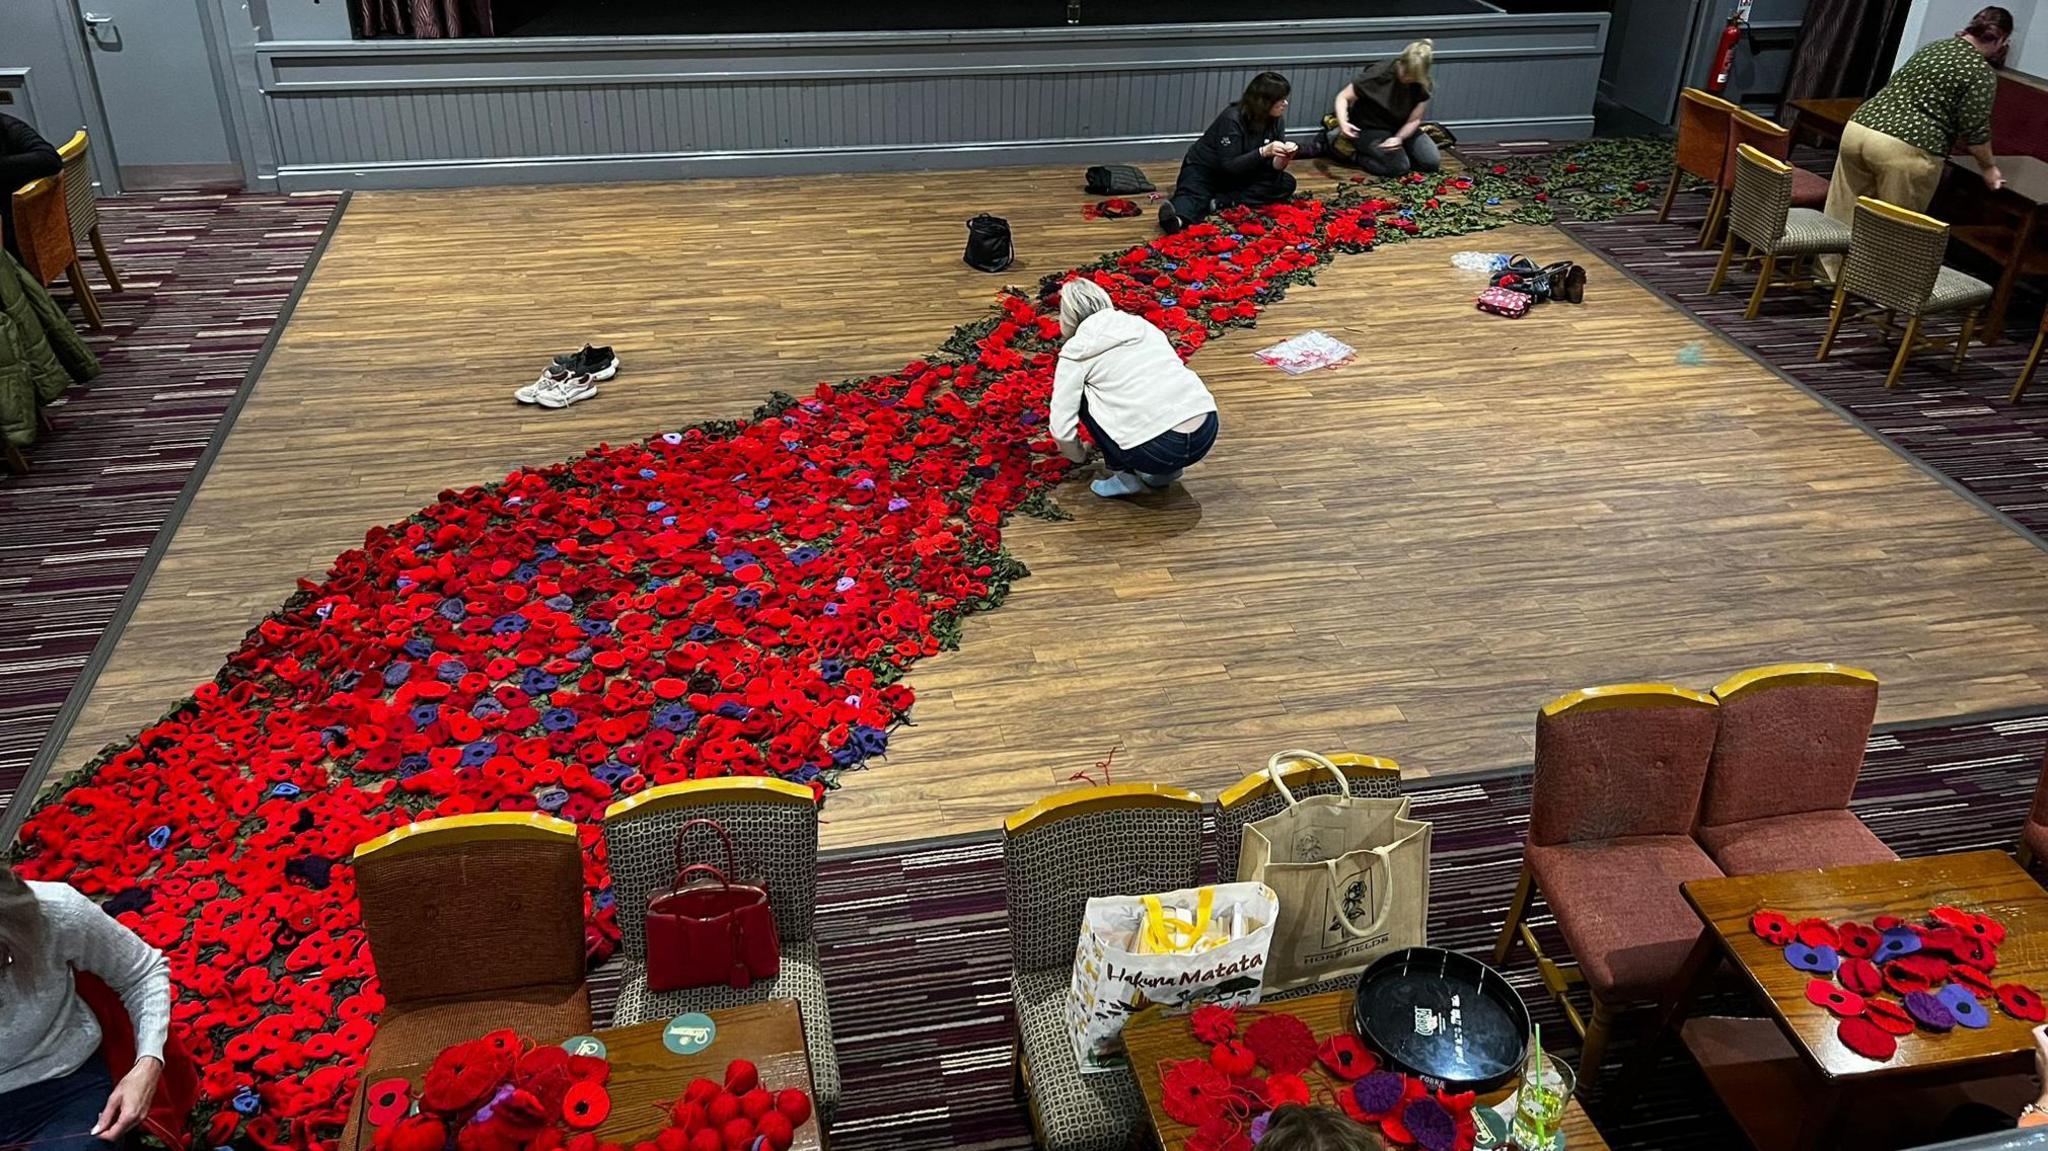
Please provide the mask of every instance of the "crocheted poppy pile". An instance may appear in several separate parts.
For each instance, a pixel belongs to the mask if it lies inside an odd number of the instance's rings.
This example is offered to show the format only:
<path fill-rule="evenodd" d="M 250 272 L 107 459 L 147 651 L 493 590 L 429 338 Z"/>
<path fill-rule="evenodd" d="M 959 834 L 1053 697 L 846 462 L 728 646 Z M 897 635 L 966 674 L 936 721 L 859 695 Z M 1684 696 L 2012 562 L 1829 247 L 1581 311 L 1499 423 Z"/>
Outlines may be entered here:
<path fill-rule="evenodd" d="M 1359 1122 L 1375 1126 L 1389 1145 L 1435 1151 L 1470 1151 L 1476 1140 L 1473 1092 L 1452 1095 L 1431 1091 L 1420 1079 L 1380 1067 L 1378 1057 L 1356 1036 L 1344 1031 L 1319 1041 L 1305 1022 L 1286 1012 L 1259 1012 L 1245 1025 L 1239 1010 L 1203 1006 L 1191 1015 L 1190 1032 L 1200 1041 L 1211 1045 L 1209 1058 L 1169 1061 L 1161 1067 L 1161 1106 L 1169 1117 L 1195 1130 L 1184 1142 L 1184 1151 L 1250 1151 L 1272 1110 L 1286 1104 L 1333 1105 Z"/>
<path fill-rule="evenodd" d="M 1893 916 L 1878 916 L 1869 924 L 1808 918 L 1795 922 L 1781 911 L 1761 910 L 1750 919 L 1752 932 L 1767 943 L 1781 948 L 1789 965 L 1816 976 L 1806 984 L 1805 999 L 1837 1017 L 1836 1036 L 1847 1049 L 1873 1061 L 1886 1062 L 1896 1054 L 1897 1038 L 1919 1029 L 1940 1034 L 1958 1027 L 1976 1029 L 1991 1026 L 1992 1017 L 1983 999 L 1994 999 L 2009 1016 L 2030 1024 L 2048 1019 L 2048 1010 L 2037 993 L 2022 984 L 1996 982 L 1997 948 L 2005 941 L 2005 926 L 1992 917 L 1949 906 L 1934 907 L 1923 923 L 1910 923 Z"/>
<path fill-rule="evenodd" d="M 485 811 L 547 811 L 579 824 L 586 855 L 585 909 L 592 957 L 607 955 L 619 937 L 598 821 L 606 804 L 654 785 L 685 779 L 771 775 L 809 785 L 821 797 L 841 773 L 883 756 L 915 697 L 900 677 L 915 660 L 957 644 L 965 615 L 996 606 L 1025 568 L 1002 550 L 1001 526 L 1015 512 L 1057 515 L 1045 497 L 1068 469 L 1045 431 L 1061 281 L 1082 273 L 1166 332 L 1183 357 L 1258 313 L 1326 261 L 1386 239 L 1547 220 L 1539 195 L 1505 202 L 1525 181 L 1481 172 L 1473 188 L 1384 185 L 1226 215 L 1045 281 L 1037 294 L 1006 292 L 990 316 L 957 330 L 934 355 L 891 373 L 777 397 L 746 420 L 712 422 L 513 473 L 499 482 L 446 492 L 406 521 L 377 528 L 251 631 L 217 676 L 130 742 L 110 749 L 40 804 L 24 826 L 15 854 L 25 877 L 72 883 L 170 957 L 174 1026 L 201 1071 L 196 1127 L 209 1146 L 321 1148 L 339 1135 L 382 1001 L 358 919 L 349 856 L 356 844 L 415 820 Z M 1513 160 L 1562 197 L 1580 187 L 1587 211 L 1619 211 L 1630 198 L 1615 172 L 1668 169 L 1669 146 L 1607 141 L 1570 151 L 1566 174 L 1550 158 Z"/>

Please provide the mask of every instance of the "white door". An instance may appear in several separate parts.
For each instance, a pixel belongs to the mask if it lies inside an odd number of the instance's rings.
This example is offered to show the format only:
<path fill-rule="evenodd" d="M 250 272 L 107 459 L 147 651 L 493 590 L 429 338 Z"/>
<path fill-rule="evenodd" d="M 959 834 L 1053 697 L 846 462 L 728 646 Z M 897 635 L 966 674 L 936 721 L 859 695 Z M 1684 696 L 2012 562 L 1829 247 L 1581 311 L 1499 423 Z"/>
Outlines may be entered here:
<path fill-rule="evenodd" d="M 66 0 L 76 5 L 94 81 L 112 139 L 106 142 L 118 165 L 123 188 L 173 187 L 221 181 L 239 182 L 240 171 L 230 142 L 201 6 L 214 0 Z"/>

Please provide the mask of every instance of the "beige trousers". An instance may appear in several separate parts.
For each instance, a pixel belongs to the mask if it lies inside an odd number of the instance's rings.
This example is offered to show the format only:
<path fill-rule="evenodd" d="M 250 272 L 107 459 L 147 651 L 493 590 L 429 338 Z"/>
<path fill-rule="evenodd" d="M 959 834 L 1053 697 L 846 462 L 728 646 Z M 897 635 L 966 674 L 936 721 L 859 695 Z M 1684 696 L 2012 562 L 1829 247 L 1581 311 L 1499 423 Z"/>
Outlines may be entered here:
<path fill-rule="evenodd" d="M 1944 159 L 1906 142 L 1852 121 L 1845 127 L 1825 206 L 1826 215 L 1846 225 L 1852 224 L 1855 203 L 1859 196 L 1870 196 L 1916 212 L 1924 211 L 1930 204 L 1945 167 Z M 1824 255 L 1819 262 L 1830 278 L 1836 275 L 1841 257 Z"/>

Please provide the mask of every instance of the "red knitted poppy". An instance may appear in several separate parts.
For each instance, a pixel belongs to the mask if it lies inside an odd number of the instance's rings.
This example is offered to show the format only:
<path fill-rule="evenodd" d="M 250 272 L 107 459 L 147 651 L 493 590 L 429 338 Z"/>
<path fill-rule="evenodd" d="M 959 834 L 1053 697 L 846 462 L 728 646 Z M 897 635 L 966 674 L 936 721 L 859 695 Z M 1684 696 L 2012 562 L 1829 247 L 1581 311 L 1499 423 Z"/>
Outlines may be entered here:
<path fill-rule="evenodd" d="M 1864 997 L 1852 990 L 1837 986 L 1831 982 L 1817 979 L 1809 981 L 1805 991 L 1805 996 L 1809 1002 L 1826 1009 L 1839 1017 L 1850 1017 L 1863 1014 L 1865 1004 Z"/>
<path fill-rule="evenodd" d="M 1885 989 L 1882 971 L 1867 959 L 1845 959 L 1837 972 L 1837 977 L 1845 988 L 1860 995 L 1867 996 L 1875 994 Z"/>
<path fill-rule="evenodd" d="M 604 1123 L 611 1111 L 611 1100 L 607 1091 L 596 1083 L 578 1082 L 569 1088 L 563 1099 L 563 1120 L 571 1126 L 583 1130 L 593 1130 Z"/>
<path fill-rule="evenodd" d="M 1839 943 L 1839 935 L 1835 928 L 1824 920 L 1817 918 L 1808 918 L 1795 925 L 1793 929 L 1793 937 L 1798 941 L 1810 947 L 1837 947 Z"/>
<path fill-rule="evenodd" d="M 1210 1063 L 1220 1071 L 1232 1078 L 1251 1074 L 1257 1066 L 1257 1057 L 1245 1044 L 1233 1039 L 1218 1043 L 1211 1050 Z"/>
<path fill-rule="evenodd" d="M 1290 1014 L 1280 1013 L 1264 1016 L 1254 1021 L 1244 1032 L 1244 1043 L 1256 1053 L 1259 1064 L 1271 1072 L 1286 1073 L 1301 1073 L 1316 1061 L 1318 1045 L 1310 1028 L 1298 1018 Z"/>
<path fill-rule="evenodd" d="M 1780 912 L 1767 910 L 1760 910 L 1752 916 L 1751 925 L 1753 933 L 1774 946 L 1782 947 L 1793 940 L 1793 928 L 1790 920 Z"/>
<path fill-rule="evenodd" d="M 1837 1027 L 1837 1035 L 1844 1046 L 1859 1055 L 1877 1062 L 1888 1061 L 1896 1052 L 1896 1038 L 1866 1018 L 1856 1017 L 1841 1020 Z"/>
<path fill-rule="evenodd" d="M 2029 987 L 2016 983 L 2010 983 L 1997 986 L 1995 994 L 2002 1008 L 2013 1017 L 2032 1023 L 2039 1023 L 2048 1020 L 2048 1006 L 2044 1006 L 2042 997 Z"/>
<path fill-rule="evenodd" d="M 1836 929 L 1840 940 L 1838 949 L 1844 956 L 1859 959 L 1866 959 L 1875 954 L 1882 937 L 1878 931 L 1866 925 L 1854 922 L 1844 922 Z"/>
<path fill-rule="evenodd" d="M 1990 997 L 1996 994 L 1996 985 L 1988 973 L 1972 967 L 1959 965 L 1951 967 L 1950 976 L 1951 980 L 1968 988 L 1975 994 L 1981 997 Z"/>
<path fill-rule="evenodd" d="M 1183 1145 L 1185 1151 L 1252 1151 L 1253 1145 L 1244 1125 L 1231 1117 L 1221 1116 L 1198 1126 L 1186 1139 Z"/>
<path fill-rule="evenodd" d="M 1318 1061 L 1333 1075 L 1347 1082 L 1378 1069 L 1379 1060 L 1355 1034 L 1339 1033 L 1325 1040 L 1317 1051 Z"/>
<path fill-rule="evenodd" d="M 1175 1121 L 1197 1128 L 1224 1115 L 1234 1095 L 1234 1088 L 1228 1076 L 1203 1059 L 1190 1059 L 1168 1063 L 1161 1075 L 1162 1107 Z"/>
<path fill-rule="evenodd" d="M 1904 1007 L 1895 1000 L 1874 997 L 1865 999 L 1865 1018 L 1880 1029 L 1894 1035 L 1910 1034 L 1915 1028 L 1915 1023 Z"/>
<path fill-rule="evenodd" d="M 421 1105 L 427 1109 L 445 1114 L 452 1114 L 479 1105 L 512 1070 L 515 1062 L 512 1051 L 496 1049 L 480 1040 L 455 1045 L 441 1052 L 422 1078 Z"/>
<path fill-rule="evenodd" d="M 1298 1074 L 1276 1073 L 1267 1077 L 1261 1092 L 1269 1108 L 1276 1108 L 1290 1103 L 1304 1105 L 1310 1104 L 1312 1097 L 1311 1088 L 1305 1079 Z"/>

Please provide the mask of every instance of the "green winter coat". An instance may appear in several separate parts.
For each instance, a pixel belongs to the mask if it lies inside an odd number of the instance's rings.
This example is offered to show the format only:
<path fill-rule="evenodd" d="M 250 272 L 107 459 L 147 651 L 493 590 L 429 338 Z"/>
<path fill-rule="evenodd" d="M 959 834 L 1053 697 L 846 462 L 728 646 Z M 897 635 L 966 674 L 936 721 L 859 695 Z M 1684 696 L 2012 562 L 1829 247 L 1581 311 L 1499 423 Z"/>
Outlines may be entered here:
<path fill-rule="evenodd" d="M 21 268 L 11 254 L 0 252 L 0 431 L 11 444 L 26 446 L 36 440 L 38 408 L 59 398 L 71 383 L 92 379 L 101 372 L 98 361 L 47 291 Z"/>

